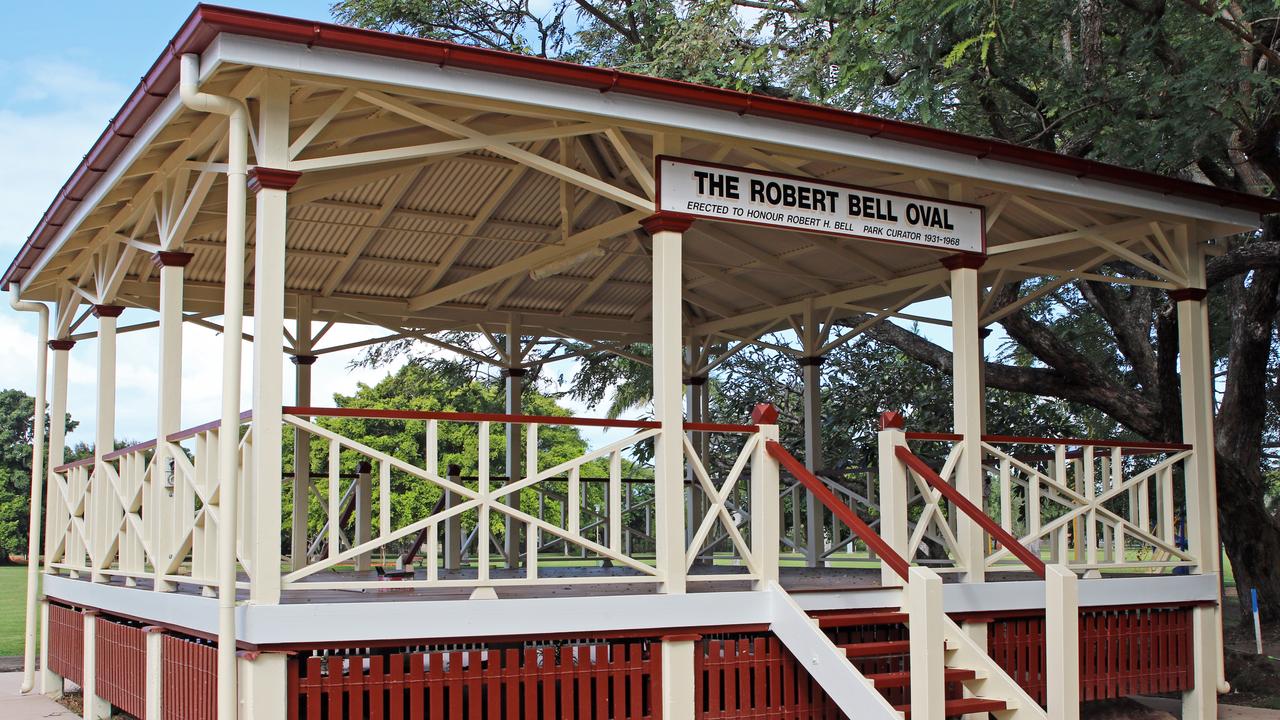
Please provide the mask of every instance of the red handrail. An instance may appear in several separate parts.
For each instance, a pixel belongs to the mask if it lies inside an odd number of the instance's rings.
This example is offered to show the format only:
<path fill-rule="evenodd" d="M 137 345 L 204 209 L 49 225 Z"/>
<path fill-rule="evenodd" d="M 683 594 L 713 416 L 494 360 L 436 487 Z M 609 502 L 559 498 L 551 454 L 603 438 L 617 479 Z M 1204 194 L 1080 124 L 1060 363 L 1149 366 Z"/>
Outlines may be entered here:
<path fill-rule="evenodd" d="M 1085 447 L 1090 446 L 1148 450 L 1159 451 L 1180 451 L 1193 449 L 1191 445 L 1182 443 L 1169 443 L 1129 440 L 1033 437 L 1000 435 L 983 435 L 982 440 L 987 443 L 1004 444 L 1060 445 Z"/>
<path fill-rule="evenodd" d="M 776 441 L 770 440 L 766 442 L 766 451 L 784 467 L 839 519 L 843 522 L 904 581 L 909 579 L 909 563 L 850 508 L 838 499 L 830 489 L 815 476 L 800 462 Z"/>
<path fill-rule="evenodd" d="M 282 411 L 286 414 L 308 417 L 337 417 L 402 420 L 428 420 L 558 425 L 638 429 L 659 429 L 661 424 L 656 421 L 601 418 L 583 418 L 579 417 L 442 411 L 420 411 L 365 408 L 332 408 L 285 406 Z M 759 429 L 756 425 L 723 424 L 719 423 L 686 423 L 682 426 L 687 430 L 703 432 L 738 432 L 753 433 Z"/>
<path fill-rule="evenodd" d="M 1008 532 L 955 488 L 942 479 L 930 466 L 904 446 L 899 445 L 895 449 L 896 456 L 930 485 L 997 540 L 1043 580 L 1046 575 L 1046 567 L 1043 561 L 1019 542 L 1012 534 Z"/>

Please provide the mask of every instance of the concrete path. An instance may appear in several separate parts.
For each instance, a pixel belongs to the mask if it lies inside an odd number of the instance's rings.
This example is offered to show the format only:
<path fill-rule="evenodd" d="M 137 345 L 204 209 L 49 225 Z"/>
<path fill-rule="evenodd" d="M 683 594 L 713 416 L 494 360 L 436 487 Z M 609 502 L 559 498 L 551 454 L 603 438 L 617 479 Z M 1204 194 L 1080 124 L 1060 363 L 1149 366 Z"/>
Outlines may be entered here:
<path fill-rule="evenodd" d="M 20 694 L 22 672 L 0 673 L 0 718 L 7 720 L 43 720 L 49 718 L 76 718 L 79 717 L 56 702 L 36 693 L 25 695 Z"/>

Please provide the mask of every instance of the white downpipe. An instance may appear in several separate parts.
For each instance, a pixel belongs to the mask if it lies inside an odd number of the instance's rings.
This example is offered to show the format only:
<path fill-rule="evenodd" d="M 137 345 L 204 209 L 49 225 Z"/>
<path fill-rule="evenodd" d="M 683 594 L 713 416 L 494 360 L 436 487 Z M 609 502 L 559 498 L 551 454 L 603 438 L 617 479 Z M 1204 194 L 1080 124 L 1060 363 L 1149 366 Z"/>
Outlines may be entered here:
<path fill-rule="evenodd" d="M 237 482 L 241 373 L 241 347 L 243 327 L 245 231 L 246 220 L 248 129 L 247 108 L 236 99 L 197 91 L 200 57 L 194 54 L 186 54 L 182 56 L 179 90 L 183 104 L 192 110 L 228 115 L 228 146 L 226 259 L 225 274 L 221 430 L 219 436 L 219 465 L 218 642 L 217 647 L 218 661 L 217 716 L 219 720 L 236 720 L 238 703 L 235 613 L 236 602 L 238 514 Z"/>
<path fill-rule="evenodd" d="M 33 454 L 30 479 L 31 491 L 28 543 L 27 585 L 24 636 L 24 672 L 20 691 L 25 694 L 34 688 L 39 573 L 41 510 L 43 500 L 45 425 L 43 421 L 46 410 L 46 396 L 49 310 L 43 303 L 20 301 L 17 282 L 10 285 L 10 307 L 17 311 L 39 313 L 36 382 L 33 421 Z"/>

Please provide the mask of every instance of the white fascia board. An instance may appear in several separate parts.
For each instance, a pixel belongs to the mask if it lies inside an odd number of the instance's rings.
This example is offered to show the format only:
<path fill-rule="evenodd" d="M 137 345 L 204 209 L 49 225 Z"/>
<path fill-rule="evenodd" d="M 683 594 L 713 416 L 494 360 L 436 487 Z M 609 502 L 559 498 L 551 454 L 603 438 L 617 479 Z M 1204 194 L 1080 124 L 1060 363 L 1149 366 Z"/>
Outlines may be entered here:
<path fill-rule="evenodd" d="M 1145 578 L 1111 578 L 1083 579 L 1078 582 L 1080 608 L 1160 604 L 1216 602 L 1218 598 L 1218 576 L 1214 574 L 1177 576 L 1168 575 Z M 944 608 L 947 613 L 975 613 L 1041 609 L 1045 608 L 1045 582 L 1036 580 L 980 583 L 957 583 L 944 585 Z"/>
<path fill-rule="evenodd" d="M 1020 165 L 805 124 L 737 114 L 733 112 L 566 85 L 414 61 L 222 33 L 202 55 L 202 71 L 212 72 L 219 63 L 230 63 L 490 99 L 498 98 L 550 111 L 572 110 L 618 121 L 622 125 L 647 124 L 738 138 L 808 150 L 818 146 L 825 152 L 913 168 L 928 168 L 938 173 L 1064 196 L 1105 202 L 1143 211 L 1179 216 L 1251 229 L 1260 225 L 1258 213 Z"/>
<path fill-rule="evenodd" d="M 215 636 L 218 631 L 218 608 L 216 598 L 178 592 L 156 592 L 151 590 L 78 580 L 47 574 L 43 576 L 43 589 L 47 597 L 80 606 L 93 608 L 108 613 L 131 617 L 150 622 L 184 628 Z M 238 608 L 237 614 L 243 616 L 244 606 Z M 239 617 L 237 623 L 243 622 Z"/>
<path fill-rule="evenodd" d="M 141 129 L 129 142 L 120 155 L 116 158 L 82 200 L 57 233 L 52 241 L 40 254 L 33 265 L 25 274 L 21 283 L 21 289 L 25 291 L 53 257 L 62 247 L 70 236 L 76 232 L 87 216 L 97 209 L 98 205 L 115 186 L 123 174 L 149 147 L 152 140 L 181 111 L 181 104 L 176 88 L 159 106 Z"/>
<path fill-rule="evenodd" d="M 244 606 L 244 618 L 237 626 L 239 639 L 255 645 L 286 644 L 301 642 L 347 642 L 420 638 L 474 638 L 545 634 L 587 634 L 596 632 L 759 624 L 770 623 L 772 610 L 767 592 L 709 592 L 702 593 L 480 600 L 358 602 Z"/>

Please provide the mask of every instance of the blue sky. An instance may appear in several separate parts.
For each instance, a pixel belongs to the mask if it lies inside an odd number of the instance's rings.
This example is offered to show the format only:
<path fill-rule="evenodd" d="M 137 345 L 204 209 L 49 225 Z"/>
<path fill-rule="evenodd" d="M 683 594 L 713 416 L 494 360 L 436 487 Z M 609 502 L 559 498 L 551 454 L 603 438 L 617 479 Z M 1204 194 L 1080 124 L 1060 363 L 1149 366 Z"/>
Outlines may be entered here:
<path fill-rule="evenodd" d="M 153 1 L 122 3 L 71 2 L 55 3 L 5 3 L 0 11 L 0 201 L 0 262 L 8 264 L 36 223 L 49 202 L 145 72 L 191 12 L 192 4 Z M 140 440 L 153 436 L 156 400 L 156 340 L 153 330 L 122 336 L 119 356 L 117 438 Z M 220 357 L 220 337 L 192 326 L 186 334 L 183 424 L 195 424 L 217 417 L 219 367 L 207 359 Z M 0 304 L 0 368 L 6 369 L 0 386 L 34 391 L 34 316 L 11 312 L 7 300 Z M 95 343 L 85 340 L 73 351 L 68 408 L 81 425 L 71 440 L 90 440 L 94 429 Z M 346 366 L 356 353 L 328 355 L 315 366 L 314 397 L 317 404 L 328 404 L 334 392 L 351 392 L 357 381 L 374 382 L 386 371 L 348 370 Z M 317 20 L 330 19 L 328 1 L 256 0 L 223 4 Z M 940 300 L 911 310 L 945 318 L 948 303 Z M 328 334 L 334 344 L 366 335 L 352 327 Z M 945 328 L 926 328 L 930 338 L 948 345 Z M 127 312 L 123 324 L 148 320 L 140 310 Z"/>

